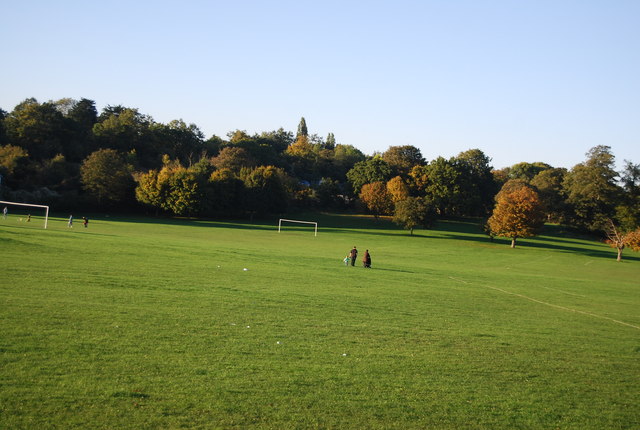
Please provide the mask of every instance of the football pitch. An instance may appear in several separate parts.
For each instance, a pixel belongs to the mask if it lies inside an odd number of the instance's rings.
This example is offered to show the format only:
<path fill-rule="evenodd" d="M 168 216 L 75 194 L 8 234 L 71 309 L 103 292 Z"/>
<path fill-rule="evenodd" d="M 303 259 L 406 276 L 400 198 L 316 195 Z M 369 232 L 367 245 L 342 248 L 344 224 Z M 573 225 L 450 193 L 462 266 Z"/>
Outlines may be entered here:
<path fill-rule="evenodd" d="M 276 220 L 245 223 L 122 217 L 92 217 L 87 229 L 79 222 L 68 228 L 66 218 L 51 218 L 46 231 L 39 222 L 0 221 L 0 429 L 84 428 L 101 429 L 217 428 L 516 429 L 640 429 L 640 255 L 625 250 L 623 262 L 616 262 L 615 251 L 604 244 L 564 234 L 551 226 L 539 237 L 519 241 L 517 249 L 510 249 L 507 240 L 490 241 L 472 222 L 442 222 L 433 230 L 416 230 L 412 236 L 385 220 L 334 214 L 310 214 L 299 219 L 318 222 L 318 235 L 305 225 L 287 226 L 278 234 Z M 354 245 L 361 251 L 355 267 L 345 266 L 342 260 Z M 360 260 L 366 248 L 371 252 L 372 269 L 364 269 Z"/>

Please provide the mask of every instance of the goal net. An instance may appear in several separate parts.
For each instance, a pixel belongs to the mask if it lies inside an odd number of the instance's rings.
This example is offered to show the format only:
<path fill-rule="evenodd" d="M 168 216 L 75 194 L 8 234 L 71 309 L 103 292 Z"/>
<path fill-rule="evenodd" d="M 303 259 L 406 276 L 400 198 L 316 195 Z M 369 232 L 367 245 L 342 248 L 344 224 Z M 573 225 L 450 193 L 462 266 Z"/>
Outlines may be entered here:
<path fill-rule="evenodd" d="M 283 222 L 286 223 L 297 223 L 314 225 L 314 236 L 317 236 L 318 228 L 318 223 L 316 222 L 302 221 L 298 220 L 284 219 L 279 219 L 278 230 L 280 234 Z"/>
<path fill-rule="evenodd" d="M 0 219 L 4 222 L 10 219 L 16 219 L 23 222 L 32 222 L 38 219 L 42 219 L 42 217 L 34 215 L 36 213 L 41 214 L 44 208 L 44 228 L 47 229 L 48 222 L 49 206 L 6 201 L 0 201 Z M 35 211 L 33 218 L 29 208 L 37 208 Z"/>

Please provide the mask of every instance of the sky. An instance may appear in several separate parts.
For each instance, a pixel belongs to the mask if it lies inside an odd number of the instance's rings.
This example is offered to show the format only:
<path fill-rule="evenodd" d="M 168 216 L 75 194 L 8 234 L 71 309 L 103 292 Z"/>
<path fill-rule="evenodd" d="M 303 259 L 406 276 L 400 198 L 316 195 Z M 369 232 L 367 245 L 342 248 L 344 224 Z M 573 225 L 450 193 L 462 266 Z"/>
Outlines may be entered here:
<path fill-rule="evenodd" d="M 211 0 L 149 1 L 0 0 L 0 108 L 9 111 L 30 96 L 41 102 L 66 98 L 94 100 L 99 111 L 110 104 L 134 108 L 163 124 L 178 118 L 197 125 L 207 138 L 241 129 L 251 134 L 283 128 L 293 133 L 304 116 L 310 135 L 334 133 L 337 143 L 352 145 L 368 155 L 387 150 L 390 146 L 411 145 L 419 148 L 426 160 L 452 157 L 467 149 L 481 149 L 498 169 L 522 162 L 544 162 L 556 167 L 570 168 L 586 159 L 587 150 L 598 145 L 610 146 L 619 167 L 625 159 L 640 164 L 640 1 L 544 0 L 304 1 Z"/>

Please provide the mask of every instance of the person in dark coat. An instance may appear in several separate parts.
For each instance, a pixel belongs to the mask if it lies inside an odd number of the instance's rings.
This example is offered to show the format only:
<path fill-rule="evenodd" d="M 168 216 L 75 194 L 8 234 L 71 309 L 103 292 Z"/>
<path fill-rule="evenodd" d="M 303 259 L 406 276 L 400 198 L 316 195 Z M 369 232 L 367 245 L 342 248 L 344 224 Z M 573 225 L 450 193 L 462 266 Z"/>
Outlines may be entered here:
<path fill-rule="evenodd" d="M 355 245 L 351 251 L 350 250 L 351 265 L 354 266 L 358 253 L 358 252 Z"/>
<path fill-rule="evenodd" d="M 371 257 L 369 252 L 368 249 L 366 249 L 363 258 L 363 267 L 367 268 L 371 268 Z"/>

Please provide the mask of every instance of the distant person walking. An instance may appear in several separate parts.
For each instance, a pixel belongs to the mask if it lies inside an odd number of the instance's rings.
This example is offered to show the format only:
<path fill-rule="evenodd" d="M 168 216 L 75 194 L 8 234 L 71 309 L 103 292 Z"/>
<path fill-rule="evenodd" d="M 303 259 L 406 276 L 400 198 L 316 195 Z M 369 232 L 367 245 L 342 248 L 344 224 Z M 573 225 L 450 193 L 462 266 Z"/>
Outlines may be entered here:
<path fill-rule="evenodd" d="M 3 219 L 6 219 L 7 218 L 8 208 L 5 206 L 3 209 Z"/>
<path fill-rule="evenodd" d="M 83 218 L 83 225 L 86 229 L 88 227 L 88 223 L 89 221 L 87 217 L 83 217 L 82 220 Z"/>
<path fill-rule="evenodd" d="M 350 252 L 351 266 L 354 266 L 357 258 L 358 252 L 356 246 L 354 246 L 352 250 Z"/>
<path fill-rule="evenodd" d="M 344 259 L 343 261 L 346 267 L 347 266 L 349 265 L 350 258 L 350 254 L 348 254 Z"/>
<path fill-rule="evenodd" d="M 70 215 L 69 219 L 68 220 L 68 227 L 71 228 L 73 227 L 73 215 Z"/>
<path fill-rule="evenodd" d="M 363 267 L 366 268 L 371 268 L 371 257 L 369 252 L 368 249 L 366 249 L 363 258 Z"/>

